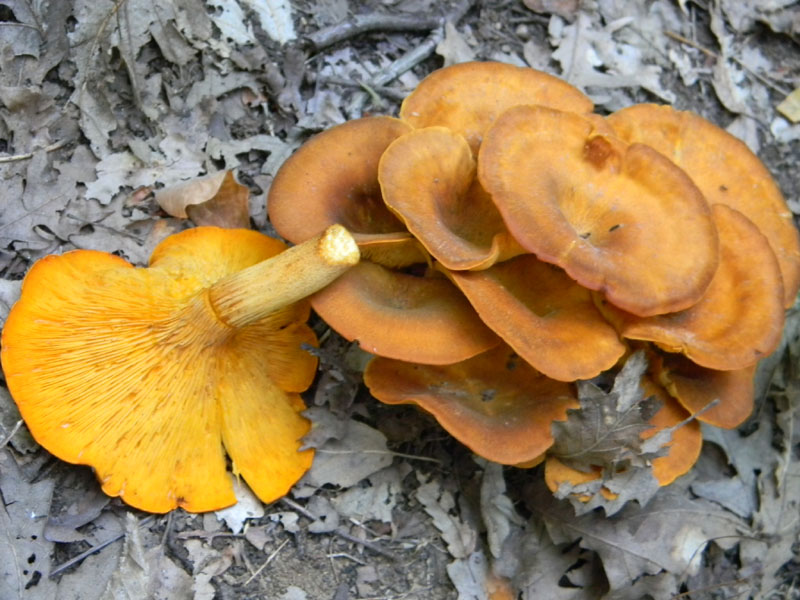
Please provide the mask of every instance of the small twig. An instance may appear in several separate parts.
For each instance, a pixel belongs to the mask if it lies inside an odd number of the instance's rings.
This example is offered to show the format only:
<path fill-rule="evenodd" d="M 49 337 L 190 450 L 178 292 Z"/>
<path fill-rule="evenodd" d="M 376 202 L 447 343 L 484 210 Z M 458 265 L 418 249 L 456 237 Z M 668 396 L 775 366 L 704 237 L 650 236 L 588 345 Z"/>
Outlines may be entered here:
<path fill-rule="evenodd" d="M 432 16 L 369 14 L 371 15 L 356 15 L 347 21 L 323 28 L 307 36 L 308 41 L 312 44 L 314 50 L 318 51 L 336 43 L 362 34 L 377 31 L 424 31 L 439 27 L 443 18 L 439 16 Z"/>
<path fill-rule="evenodd" d="M 37 26 L 26 23 L 18 22 L 4 21 L 0 22 L 0 26 L 11 27 L 19 27 L 32 29 L 36 31 L 41 36 L 41 30 Z"/>
<path fill-rule="evenodd" d="M 17 432 L 21 427 L 23 423 L 23 419 L 19 419 L 16 423 L 9 434 L 7 435 L 5 439 L 0 442 L 0 449 L 4 448 L 10 441 Z"/>
<path fill-rule="evenodd" d="M 339 537 L 345 540 L 365 547 L 395 562 L 399 562 L 399 558 L 392 553 L 371 542 L 359 538 L 343 531 L 337 529 L 333 532 Z"/>
<path fill-rule="evenodd" d="M 346 558 L 363 566 L 368 564 L 362 560 L 355 557 L 350 554 L 343 552 L 339 552 L 337 553 L 332 553 L 327 555 L 327 557 L 332 559 L 335 558 Z"/>
<path fill-rule="evenodd" d="M 787 96 L 790 92 L 782 88 L 777 84 L 773 82 L 768 78 L 755 71 L 738 58 L 732 55 L 731 59 L 755 78 L 768 87 L 785 96 Z M 666 30 L 665 34 L 679 42 L 692 47 L 700 51 L 710 57 L 716 60 L 723 58 L 718 54 L 696 42 L 685 37 L 675 32 Z"/>
<path fill-rule="evenodd" d="M 677 33 L 667 30 L 663 33 L 669 37 L 681 43 L 697 49 L 711 58 L 718 59 L 719 55 L 696 42 Z"/>
<path fill-rule="evenodd" d="M 363 81 L 355 79 L 351 80 L 339 77 L 324 76 L 319 78 L 319 82 L 350 87 L 356 87 L 362 89 L 367 85 Z M 370 89 L 381 96 L 385 97 L 397 102 L 402 101 L 407 95 L 407 93 L 393 88 L 382 86 L 371 86 Z"/>
<path fill-rule="evenodd" d="M 358 538 L 338 529 L 330 532 L 345 540 L 361 545 L 374 552 L 388 558 L 393 561 L 398 562 L 399 558 L 392 553 L 371 542 L 364 540 Z M 291 499 L 284 497 L 280 502 L 298 512 L 311 521 L 315 521 L 316 517 L 309 511 L 301 505 Z"/>
<path fill-rule="evenodd" d="M 252 580 L 260 574 L 262 570 L 268 566 L 275 558 L 282 549 L 289 541 L 289 539 L 286 539 L 273 552 L 269 555 L 264 563 L 244 582 L 244 586 L 248 585 Z"/>
<path fill-rule="evenodd" d="M 364 84 L 373 89 L 377 87 L 384 86 L 412 68 L 430 56 L 444 36 L 442 25 L 447 22 L 456 23 L 462 19 L 472 6 L 475 0 L 462 0 L 456 8 L 443 19 L 439 21 L 439 27 L 422 43 L 396 60 L 373 76 Z M 346 112 L 353 117 L 359 117 L 368 97 L 366 92 L 355 94 Z"/>
<path fill-rule="evenodd" d="M 17 155 L 0 156 L 0 164 L 27 160 L 33 157 L 36 151 Z M 70 140 L 62 140 L 51 144 L 42 149 L 46 152 L 51 152 L 61 148 L 67 144 Z"/>
<path fill-rule="evenodd" d="M 420 456 L 385 450 L 336 450 L 316 449 L 315 452 L 319 454 L 341 455 L 350 454 L 357 454 L 361 455 L 366 454 L 374 454 L 395 456 L 412 460 L 416 460 L 441 464 L 441 460 L 430 457 Z"/>
<path fill-rule="evenodd" d="M 52 579 L 59 575 L 63 571 L 82 561 L 89 556 L 101 550 L 107 546 L 119 540 L 125 536 L 126 532 L 124 530 L 119 533 L 104 541 L 99 543 L 80 554 L 70 559 L 58 566 L 49 573 L 48 577 Z M 141 520 L 138 525 L 140 527 L 147 525 L 155 518 L 152 516 L 148 516 Z"/>

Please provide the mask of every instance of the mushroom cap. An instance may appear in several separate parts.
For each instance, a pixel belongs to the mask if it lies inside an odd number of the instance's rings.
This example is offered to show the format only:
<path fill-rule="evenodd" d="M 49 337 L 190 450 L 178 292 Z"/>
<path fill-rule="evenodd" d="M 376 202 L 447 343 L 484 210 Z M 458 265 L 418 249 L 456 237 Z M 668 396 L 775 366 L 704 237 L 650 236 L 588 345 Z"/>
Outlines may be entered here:
<path fill-rule="evenodd" d="M 699 423 L 695 420 L 684 422 L 691 416 L 688 412 L 678 401 L 671 397 L 663 387 L 657 384 L 649 377 L 645 376 L 641 382 L 646 396 L 655 396 L 661 403 L 661 408 L 650 418 L 651 429 L 646 430 L 639 435 L 643 439 L 648 439 L 663 429 L 674 427 L 682 423 L 672 434 L 671 440 L 667 445 L 668 451 L 665 455 L 654 458 L 651 462 L 654 476 L 661 486 L 669 485 L 682 475 L 689 471 L 699 458 L 702 448 L 702 433 Z"/>
<path fill-rule="evenodd" d="M 719 371 L 710 369 L 697 365 L 681 355 L 675 354 L 662 354 L 662 361 L 652 361 L 654 375 L 658 382 L 692 414 L 696 416 L 697 420 L 713 426 L 729 429 L 736 428 L 747 420 L 752 413 L 754 405 L 754 380 L 756 365 L 736 370 Z"/>
<path fill-rule="evenodd" d="M 497 264 L 486 270 L 475 272 L 451 272 L 450 277 L 472 304 L 483 321 L 511 346 L 524 360 L 549 377 L 563 381 L 592 378 L 615 365 L 626 349 L 615 330 L 602 316 L 594 305 L 590 292 L 576 283 L 557 267 L 539 260 L 534 255 L 525 255 Z"/>
<path fill-rule="evenodd" d="M 712 210 L 720 241 L 720 263 L 712 281 L 703 297 L 694 305 L 682 311 L 644 318 L 632 315 L 602 301 L 598 303 L 603 313 L 617 328 L 624 338 L 651 341 L 667 352 L 681 352 L 700 366 L 720 370 L 740 369 L 752 365 L 775 349 L 780 341 L 784 319 L 782 278 L 776 258 L 766 239 L 752 222 L 741 213 L 725 205 L 716 204 Z"/>
<path fill-rule="evenodd" d="M 651 104 L 639 104 L 619 110 L 607 118 L 617 135 L 629 143 L 643 143 L 655 149 L 686 171 L 710 204 L 725 204 L 741 212 L 753 222 L 767 238 L 778 260 L 784 283 L 784 307 L 792 307 L 800 285 L 800 238 L 791 213 L 779 189 L 769 172 L 755 154 L 739 139 L 694 113 L 675 110 L 671 107 Z"/>
<path fill-rule="evenodd" d="M 357 341 L 363 350 L 384 357 L 427 364 L 449 364 L 470 358 L 498 344 L 500 340 L 480 319 L 466 299 L 451 282 L 440 276 L 422 277 L 394 271 L 370 262 L 363 262 L 311 297 L 312 307 L 330 326 L 348 340 Z"/>
<path fill-rule="evenodd" d="M 421 128 L 436 125 L 444 126 L 460 134 L 467 140 L 473 153 L 476 154 L 486 131 L 500 114 L 510 107 L 522 104 L 536 104 L 578 113 L 590 113 L 593 109 L 593 102 L 573 86 L 553 76 L 534 69 L 496 62 L 466 62 L 440 69 L 428 75 L 402 103 L 399 118 L 416 128 Z"/>
<path fill-rule="evenodd" d="M 570 384 L 549 379 L 525 363 L 508 346 L 502 345 L 466 361 L 444 366 L 428 366 L 376 357 L 368 364 L 364 374 L 364 380 L 371 393 L 382 402 L 389 404 L 415 403 L 433 415 L 446 430 L 477 454 L 495 462 L 514 465 L 533 461 L 553 444 L 550 422 L 565 419 L 567 409 L 579 407 Z"/>
<path fill-rule="evenodd" d="M 452 284 L 441 277 L 417 277 L 392 269 L 414 267 L 413 261 L 430 261 L 429 257 L 409 235 L 404 225 L 384 204 L 378 180 L 378 162 L 391 141 L 412 130 L 407 123 L 388 117 L 369 117 L 344 123 L 315 136 L 290 157 L 279 170 L 269 191 L 268 206 L 270 220 L 281 235 L 296 243 L 305 241 L 333 223 L 340 223 L 352 231 L 365 257 L 378 263 L 364 261 L 312 298 L 314 308 L 332 328 L 348 339 L 357 339 L 365 350 L 393 358 L 440 364 L 463 360 L 496 345 L 498 341 Z"/>
<path fill-rule="evenodd" d="M 478 156 L 478 175 L 483 186 L 492 196 L 510 232 L 521 245 L 544 261 L 557 264 L 584 287 L 603 292 L 610 302 L 641 317 L 684 309 L 698 301 L 708 286 L 718 265 L 717 233 L 706 200 L 684 172 L 654 150 L 641 144 L 627 144 L 600 129 L 597 120 L 542 107 L 517 106 L 503 113 L 487 133 Z"/>
<path fill-rule="evenodd" d="M 549 489 L 554 493 L 558 490 L 562 483 L 567 483 L 572 486 L 576 486 L 589 483 L 597 480 L 602 477 L 602 468 L 595 466 L 584 472 L 567 465 L 554 456 L 548 455 L 545 461 L 544 476 L 545 482 Z M 607 500 L 611 501 L 616 499 L 619 495 L 602 486 L 598 492 Z M 593 497 L 589 494 L 580 494 L 575 497 L 583 503 L 589 502 Z"/>
<path fill-rule="evenodd" d="M 33 435 L 42 446 L 65 461 L 93 466 L 105 492 L 143 510 L 161 513 L 179 506 L 193 512 L 219 509 L 236 502 L 224 453 L 231 457 L 234 474 L 240 474 L 264 502 L 282 497 L 311 464 L 312 451 L 298 451 L 310 423 L 299 414 L 305 407 L 298 393 L 311 385 L 317 361 L 300 347 L 317 341 L 305 322 L 310 311 L 306 301 L 291 305 L 251 325 L 235 330 L 221 322 L 209 303 L 207 288 L 220 279 L 281 252 L 285 245 L 254 231 L 201 227 L 170 236 L 155 249 L 148 268 L 134 268 L 120 257 L 83 249 L 42 259 L 32 267 L 23 283 L 22 297 L 11 311 L 2 334 L 2 362 L 8 387 Z"/>
<path fill-rule="evenodd" d="M 462 136 L 443 127 L 429 127 L 415 130 L 398 138 L 388 146 L 379 163 L 379 179 L 385 203 L 405 224 L 408 229 L 444 267 L 455 270 L 487 268 L 494 263 L 524 252 L 508 232 L 498 211 L 488 194 L 482 189 L 475 176 L 475 162 L 468 145 Z"/>
<path fill-rule="evenodd" d="M 381 116 L 364 118 L 346 122 L 316 135 L 300 147 L 279 169 L 268 193 L 267 207 L 270 220 L 280 235 L 297 244 L 316 235 L 330 225 L 338 223 L 355 233 L 387 233 L 405 231 L 404 227 L 383 203 L 378 178 L 378 163 L 381 156 L 391 142 L 412 129 L 409 125 L 395 118 Z"/>

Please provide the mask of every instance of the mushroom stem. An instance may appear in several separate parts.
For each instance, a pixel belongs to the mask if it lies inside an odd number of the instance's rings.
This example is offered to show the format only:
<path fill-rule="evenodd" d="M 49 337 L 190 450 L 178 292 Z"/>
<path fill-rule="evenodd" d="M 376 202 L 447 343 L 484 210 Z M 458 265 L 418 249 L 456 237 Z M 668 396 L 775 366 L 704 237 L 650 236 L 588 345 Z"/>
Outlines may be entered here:
<path fill-rule="evenodd" d="M 222 279 L 208 290 L 210 302 L 220 319 L 231 327 L 238 328 L 255 322 L 278 310 L 312 294 L 330 283 L 359 261 L 360 257 L 358 246 L 347 229 L 337 224 L 329 227 L 322 233 L 269 259 Z"/>

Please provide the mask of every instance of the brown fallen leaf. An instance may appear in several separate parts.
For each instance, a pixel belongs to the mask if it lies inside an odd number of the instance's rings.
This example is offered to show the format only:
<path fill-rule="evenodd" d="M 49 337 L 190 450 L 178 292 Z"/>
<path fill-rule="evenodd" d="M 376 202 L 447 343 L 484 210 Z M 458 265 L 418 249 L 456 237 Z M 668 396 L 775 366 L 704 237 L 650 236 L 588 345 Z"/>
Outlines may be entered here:
<path fill-rule="evenodd" d="M 174 217 L 189 218 L 197 225 L 212 225 L 228 228 L 250 228 L 250 223 L 248 199 L 249 195 L 248 188 L 237 182 L 232 171 L 222 171 L 211 175 L 193 179 L 155 191 L 156 200 L 163 210 Z"/>
<path fill-rule="evenodd" d="M 545 14 L 555 14 L 571 22 L 575 19 L 579 5 L 578 0 L 523 0 L 523 4 L 532 11 Z"/>
<path fill-rule="evenodd" d="M 792 122 L 796 123 L 800 121 L 800 88 L 797 88 L 786 97 L 776 108 L 780 113 Z"/>

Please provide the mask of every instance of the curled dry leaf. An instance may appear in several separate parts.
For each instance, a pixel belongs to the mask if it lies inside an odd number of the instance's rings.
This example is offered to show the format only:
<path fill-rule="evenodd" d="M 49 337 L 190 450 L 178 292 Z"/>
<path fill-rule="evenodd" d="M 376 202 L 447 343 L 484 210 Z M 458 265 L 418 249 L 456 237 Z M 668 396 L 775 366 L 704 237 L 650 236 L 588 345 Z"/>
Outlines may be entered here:
<path fill-rule="evenodd" d="M 156 200 L 163 210 L 174 217 L 189 218 L 197 225 L 208 225 L 229 228 L 250 228 L 250 222 L 248 201 L 249 189 L 237 181 L 232 171 L 222 171 L 214 174 L 182 182 L 162 189 L 155 192 Z"/>

